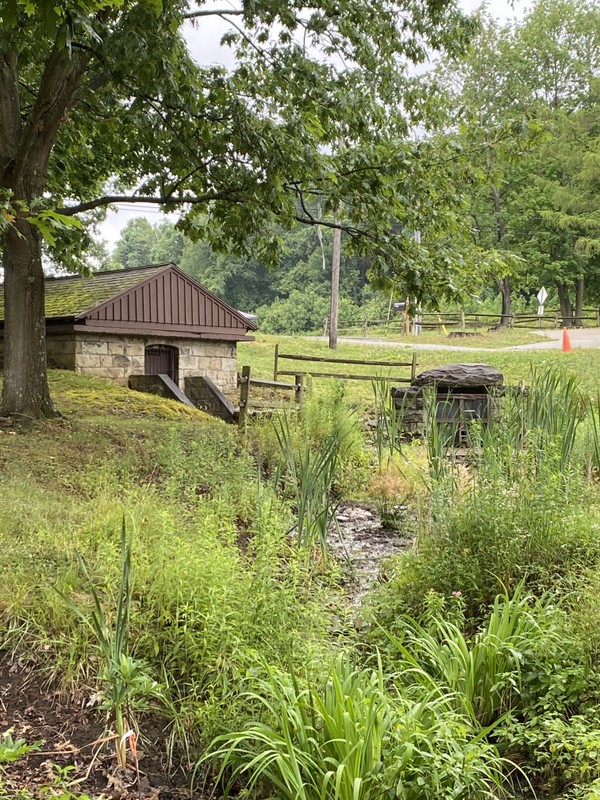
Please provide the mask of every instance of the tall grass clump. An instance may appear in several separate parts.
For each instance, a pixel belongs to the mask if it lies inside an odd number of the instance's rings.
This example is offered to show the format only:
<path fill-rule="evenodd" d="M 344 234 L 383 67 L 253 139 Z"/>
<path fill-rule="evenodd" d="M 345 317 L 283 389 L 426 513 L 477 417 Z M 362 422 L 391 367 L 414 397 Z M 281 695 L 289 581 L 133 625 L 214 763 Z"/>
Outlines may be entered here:
<path fill-rule="evenodd" d="M 591 433 L 591 444 L 590 465 L 596 477 L 600 476 L 600 392 L 590 401 L 589 425 Z"/>
<path fill-rule="evenodd" d="M 459 422 L 451 413 L 452 401 L 438 401 L 435 388 L 426 388 L 423 393 L 423 405 L 425 417 L 424 437 L 430 477 L 433 484 L 432 488 L 455 483 L 456 476 L 456 459 L 458 428 Z M 440 410 L 442 419 L 437 419 Z"/>
<path fill-rule="evenodd" d="M 435 691 L 422 691 L 417 700 L 400 691 L 388 690 L 382 668 L 358 670 L 351 667 L 347 660 L 338 658 L 324 682 L 302 682 L 291 673 L 266 669 L 266 675 L 253 681 L 247 695 L 256 709 L 255 717 L 243 728 L 216 738 L 205 758 L 220 764 L 218 779 L 224 783 L 224 797 L 228 797 L 239 782 L 244 783 L 251 796 L 276 796 L 282 800 L 375 800 L 382 797 L 393 796 L 416 800 L 432 800 L 445 797 L 473 800 L 501 792 L 502 763 L 495 748 L 473 733 L 465 717 L 454 711 L 447 699 Z"/>
<path fill-rule="evenodd" d="M 329 433 L 316 450 L 306 434 L 297 447 L 287 415 L 283 415 L 274 421 L 275 432 L 281 451 L 284 466 L 282 478 L 291 490 L 295 505 L 295 537 L 297 545 L 311 550 L 318 546 L 323 556 L 327 555 L 328 532 L 331 525 L 335 523 L 335 513 L 338 502 L 332 493 L 351 428 L 343 420 L 334 422 Z"/>
<path fill-rule="evenodd" d="M 474 427 L 474 442 L 480 452 L 479 469 L 491 466 L 495 468 L 501 467 L 511 479 L 520 480 L 523 470 L 539 473 L 548 469 L 564 472 L 574 465 L 574 456 L 579 431 L 588 411 L 588 404 L 580 389 L 580 383 L 576 376 L 556 368 L 539 369 L 531 367 L 529 386 L 510 390 L 503 396 L 494 398 L 495 413 L 486 428 Z"/>
<path fill-rule="evenodd" d="M 467 636 L 459 622 L 450 621 L 445 614 L 435 614 L 423 625 L 407 617 L 403 622 L 404 627 L 401 634 L 389 634 L 390 641 L 398 653 L 397 663 L 404 675 L 429 688 L 432 678 L 442 692 L 448 693 L 460 711 L 465 713 L 477 724 L 487 727 L 498 721 L 501 715 L 519 705 L 521 692 L 521 670 L 527 659 L 537 652 L 541 639 L 546 643 L 548 631 L 540 624 L 540 612 L 536 615 L 532 609 L 536 604 L 532 597 L 523 597 L 522 587 L 518 586 L 512 597 L 502 593 L 495 598 L 487 619 L 473 636 Z"/>
<path fill-rule="evenodd" d="M 134 724 L 134 712 L 145 706 L 149 698 L 162 696 L 158 684 L 150 678 L 147 664 L 143 661 L 132 657 L 129 648 L 131 604 L 132 600 L 131 565 L 131 543 L 126 540 L 125 523 L 123 519 L 121 534 L 121 576 L 112 620 L 106 614 L 100 592 L 91 576 L 87 565 L 82 557 L 78 555 L 79 563 L 92 600 L 92 607 L 89 611 L 74 602 L 58 589 L 56 590 L 71 610 L 89 630 L 101 656 L 101 671 L 99 676 L 101 685 L 101 707 L 108 712 L 110 722 L 114 725 L 115 749 L 118 766 L 125 768 L 127 761 L 127 741 L 131 733 L 130 726 Z"/>
<path fill-rule="evenodd" d="M 381 472 L 385 462 L 393 460 L 396 454 L 402 454 L 402 444 L 403 422 L 408 406 L 408 402 L 404 401 L 401 408 L 397 408 L 395 401 L 391 393 L 389 382 L 377 378 L 371 382 L 375 415 L 374 441 L 378 466 Z"/>
<path fill-rule="evenodd" d="M 348 497 L 359 493 L 369 481 L 371 474 L 371 454 L 365 444 L 365 436 L 360 424 L 361 408 L 349 395 L 346 382 L 336 380 L 325 381 L 317 394 L 308 380 L 303 403 L 298 413 L 288 414 L 288 439 L 292 449 L 298 454 L 308 448 L 315 454 L 328 440 L 336 436 L 344 440 L 339 455 L 334 489 L 339 495 Z M 278 478 L 285 469 L 287 461 L 280 443 L 278 417 L 254 420 L 247 432 L 249 449 L 255 454 L 259 454 L 264 475 Z"/>

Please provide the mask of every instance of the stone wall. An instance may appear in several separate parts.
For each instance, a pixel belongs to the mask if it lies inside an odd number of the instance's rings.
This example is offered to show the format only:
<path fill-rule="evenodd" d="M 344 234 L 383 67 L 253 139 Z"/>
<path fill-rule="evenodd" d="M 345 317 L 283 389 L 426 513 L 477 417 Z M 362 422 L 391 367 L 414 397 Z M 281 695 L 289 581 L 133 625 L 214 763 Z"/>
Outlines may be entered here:
<path fill-rule="evenodd" d="M 237 416 L 237 412 L 235 407 L 232 403 L 218 388 L 209 376 L 194 376 L 185 378 L 185 393 L 194 406 L 212 415 L 220 418 L 227 422 L 233 422 Z"/>
<path fill-rule="evenodd" d="M 76 342 L 73 334 L 68 334 L 64 335 L 47 337 L 46 347 L 47 351 L 47 363 L 50 368 L 58 369 L 75 370 L 75 364 Z"/>
<path fill-rule="evenodd" d="M 131 336 L 127 337 L 98 333 L 91 334 L 77 332 L 75 340 L 74 368 L 78 372 L 110 378 L 126 386 L 129 375 L 144 374 L 144 347 L 163 344 L 177 347 L 179 351 L 179 386 L 183 389 L 185 378 L 200 375 L 208 375 L 222 392 L 234 392 L 237 385 L 236 343 L 185 339 Z"/>
<path fill-rule="evenodd" d="M 112 334 L 78 332 L 73 334 L 51 335 L 47 337 L 47 359 L 50 368 L 67 369 L 91 375 L 109 378 L 123 385 L 127 385 L 129 376 L 144 374 L 145 358 L 145 346 L 168 345 L 177 347 L 179 351 L 179 386 L 183 390 L 185 378 L 199 376 L 209 376 L 220 391 L 230 395 L 237 390 L 237 370 L 236 343 L 215 341 L 133 336 L 124 337 Z M 3 340 L 0 336 L 0 368 L 3 364 Z"/>
<path fill-rule="evenodd" d="M 49 367 L 55 369 L 60 369 L 75 370 L 75 341 L 73 333 L 66 335 L 52 336 L 47 338 L 47 362 Z M 3 337 L 0 337 L 0 368 L 3 368 L 4 352 L 4 342 Z"/>

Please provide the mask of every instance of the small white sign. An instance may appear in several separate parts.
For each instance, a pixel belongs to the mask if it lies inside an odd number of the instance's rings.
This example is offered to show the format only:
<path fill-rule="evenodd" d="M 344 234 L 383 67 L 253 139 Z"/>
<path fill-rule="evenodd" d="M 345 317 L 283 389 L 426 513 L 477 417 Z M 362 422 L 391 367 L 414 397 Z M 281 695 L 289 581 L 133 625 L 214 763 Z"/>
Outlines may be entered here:
<path fill-rule="evenodd" d="M 548 296 L 547 292 L 544 286 L 540 289 L 540 290 L 537 295 L 537 299 L 538 299 L 540 305 L 543 306 Z"/>
<path fill-rule="evenodd" d="M 537 314 L 539 317 L 543 316 L 544 310 L 544 306 L 539 304 Z"/>

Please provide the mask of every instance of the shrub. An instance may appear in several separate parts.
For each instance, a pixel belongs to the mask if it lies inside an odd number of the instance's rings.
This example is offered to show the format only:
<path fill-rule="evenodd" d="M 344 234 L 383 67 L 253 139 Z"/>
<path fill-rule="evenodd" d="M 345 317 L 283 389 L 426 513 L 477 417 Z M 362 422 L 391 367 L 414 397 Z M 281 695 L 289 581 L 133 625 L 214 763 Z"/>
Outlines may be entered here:
<path fill-rule="evenodd" d="M 415 549 L 396 560 L 392 580 L 373 597 L 375 614 L 385 624 L 404 612 L 419 619 L 427 592 L 434 591 L 447 598 L 460 591 L 466 603 L 468 615 L 477 619 L 504 586 L 511 592 L 521 580 L 529 590 L 538 594 L 561 587 L 566 589 L 577 574 L 598 561 L 600 553 L 600 519 L 594 503 L 594 492 L 580 475 L 563 476 L 551 470 L 536 476 L 524 476 L 518 484 L 501 474 L 480 476 L 476 484 L 461 494 L 456 492 L 450 502 L 446 493 L 433 494 L 428 514 L 422 519 Z"/>
<path fill-rule="evenodd" d="M 442 604 L 437 614 L 430 615 L 425 627 L 410 619 L 405 619 L 402 634 L 388 635 L 399 656 L 396 661 L 403 673 L 426 686 L 431 686 L 431 678 L 443 693 L 448 693 L 459 710 L 465 713 L 477 724 L 487 727 L 498 721 L 502 714 L 521 705 L 522 683 L 522 672 L 538 655 L 541 640 L 547 646 L 551 628 L 545 624 L 544 608 L 538 604 L 535 614 L 530 607 L 534 602 L 533 598 L 523 596 L 519 586 L 511 598 L 506 594 L 496 596 L 487 620 L 473 636 L 466 635 L 459 624 L 449 620 Z"/>
<path fill-rule="evenodd" d="M 257 311 L 260 330 L 265 333 L 280 334 L 291 334 L 323 331 L 324 321 L 330 311 L 330 300 L 313 289 L 304 290 L 294 289 L 287 298 L 275 300 L 270 306 L 262 306 Z M 339 327 L 360 324 L 364 316 L 361 308 L 349 299 L 341 297 L 339 307 Z"/>

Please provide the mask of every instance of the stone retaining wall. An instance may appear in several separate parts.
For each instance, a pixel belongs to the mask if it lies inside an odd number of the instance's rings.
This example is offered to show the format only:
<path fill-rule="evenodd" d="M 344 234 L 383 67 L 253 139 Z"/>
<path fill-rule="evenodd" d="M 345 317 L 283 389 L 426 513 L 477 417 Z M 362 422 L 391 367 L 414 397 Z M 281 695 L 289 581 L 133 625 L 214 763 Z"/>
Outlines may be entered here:
<path fill-rule="evenodd" d="M 144 374 L 145 346 L 166 345 L 177 347 L 179 351 L 179 385 L 183 390 L 186 377 L 208 375 L 223 393 L 235 392 L 237 385 L 236 343 L 215 341 L 133 336 L 123 336 L 100 333 L 77 333 L 51 336 L 47 339 L 48 365 L 52 368 L 69 369 L 81 373 L 109 378 L 122 385 L 127 385 L 129 376 Z M 0 366 L 2 365 L 3 343 L 0 337 Z"/>
<path fill-rule="evenodd" d="M 47 363 L 50 368 L 73 370 L 75 369 L 75 343 L 73 334 L 48 337 L 46 346 L 47 350 Z M 3 337 L 0 337 L 0 368 L 3 368 L 4 354 L 4 342 Z"/>
<path fill-rule="evenodd" d="M 130 374 L 144 374 L 145 346 L 168 345 L 177 347 L 179 351 L 179 386 L 183 389 L 186 376 L 209 375 L 222 392 L 234 391 L 237 384 L 237 364 L 235 343 L 185 339 L 149 337 L 123 337 L 107 334 L 85 334 L 77 333 L 75 343 L 75 371 L 111 378 L 119 383 L 126 385 Z"/>

